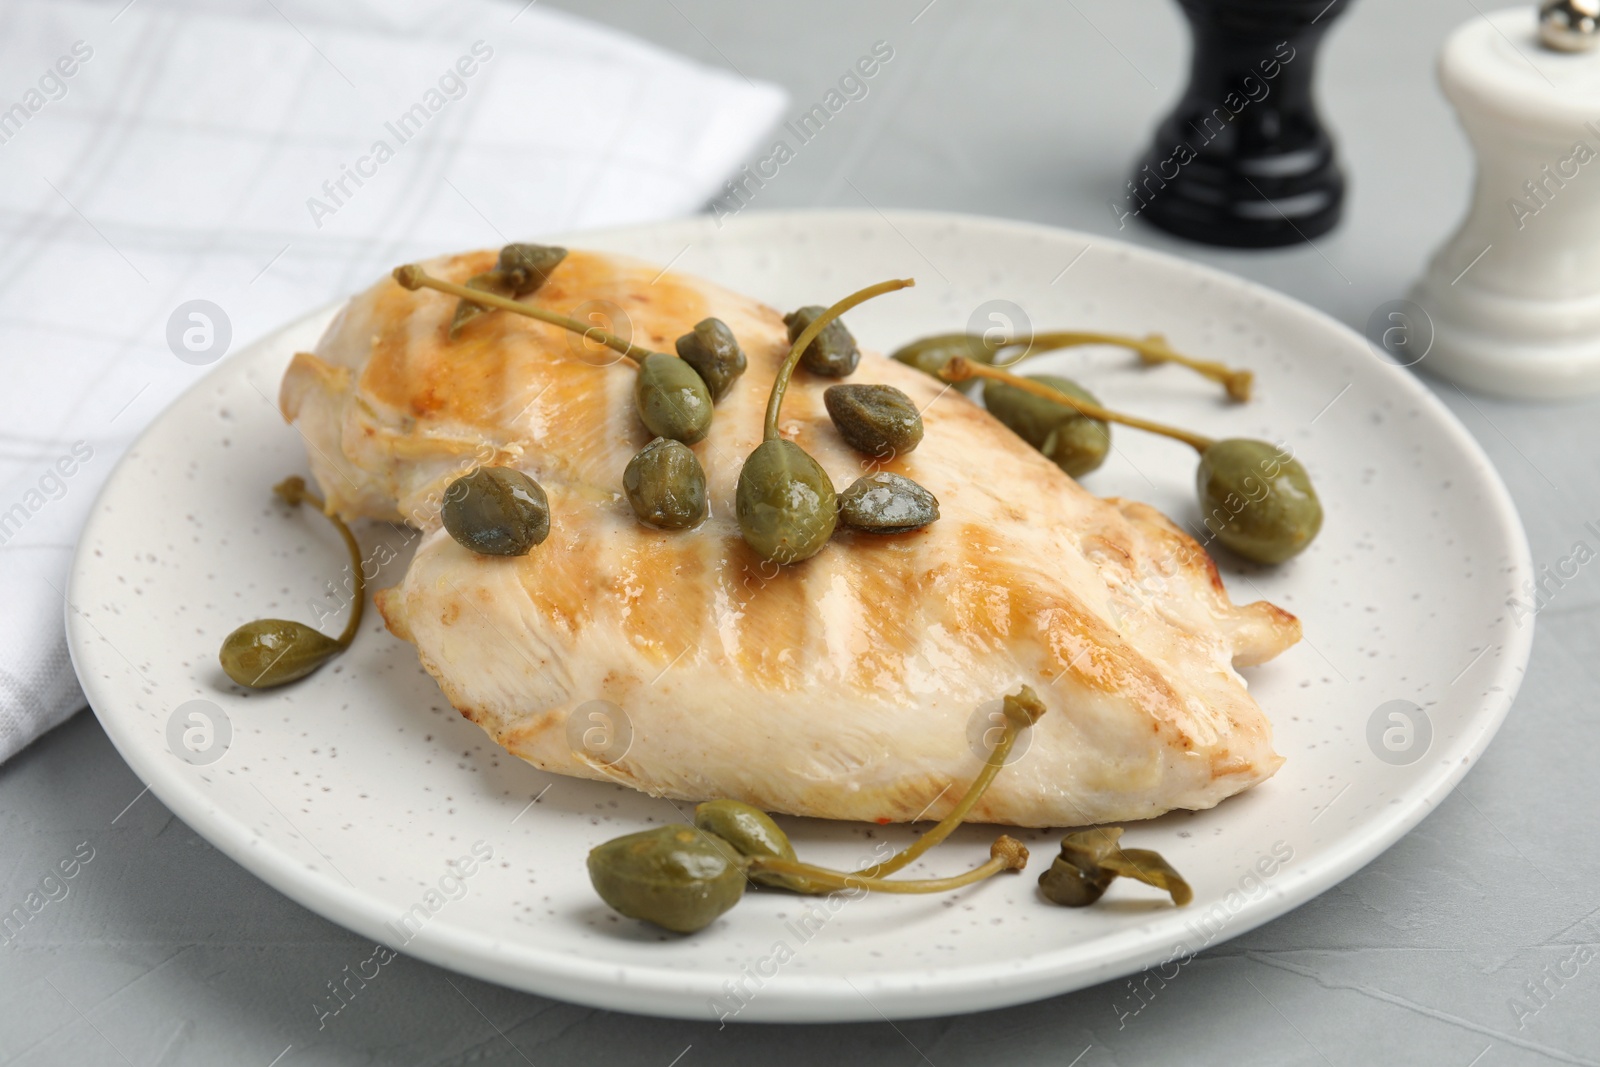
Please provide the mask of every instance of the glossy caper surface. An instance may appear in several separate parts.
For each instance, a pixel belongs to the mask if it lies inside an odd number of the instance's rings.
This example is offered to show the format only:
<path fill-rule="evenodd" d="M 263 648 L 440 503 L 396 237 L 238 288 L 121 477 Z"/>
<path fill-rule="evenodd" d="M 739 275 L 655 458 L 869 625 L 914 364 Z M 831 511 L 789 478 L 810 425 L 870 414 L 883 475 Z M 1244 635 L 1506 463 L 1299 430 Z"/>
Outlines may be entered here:
<path fill-rule="evenodd" d="M 890 357 L 937 378 L 951 359 L 960 356 L 976 363 L 993 364 L 996 349 L 987 343 L 980 335 L 969 333 L 948 333 L 921 338 L 897 349 Z M 980 385 L 980 379 L 972 378 L 956 384 L 955 388 L 970 394 Z"/>
<path fill-rule="evenodd" d="M 824 392 L 824 403 L 835 426 L 848 444 L 867 455 L 886 460 L 913 451 L 922 440 L 924 429 L 920 412 L 909 396 L 894 386 L 879 384 L 843 384 L 829 387 Z"/>
<path fill-rule="evenodd" d="M 704 520 L 708 511 L 706 475 L 698 458 L 687 446 L 678 441 L 658 436 L 631 459 L 624 471 L 623 482 L 624 493 L 636 516 L 644 523 L 662 529 L 678 530 L 692 527 Z"/>
<path fill-rule="evenodd" d="M 735 847 L 713 834 L 685 824 L 673 824 L 620 837 L 599 845 L 589 853 L 587 865 L 592 884 L 602 899 L 619 913 L 681 933 L 692 933 L 705 927 L 740 901 L 746 882 Z"/>
<path fill-rule="evenodd" d="M 695 807 L 695 825 L 727 841 L 747 858 L 762 856 L 793 860 L 798 858 L 788 837 L 769 815 L 754 806 L 736 800 L 720 799 L 701 803 Z M 751 869 L 746 872 L 750 880 L 761 885 L 804 892 L 806 888 L 805 880 L 774 872 Z"/>
<path fill-rule="evenodd" d="M 255 620 L 238 627 L 224 641 L 218 656 L 224 672 L 237 684 L 253 688 L 266 688 L 286 684 L 306 676 L 344 649 L 343 645 L 308 625 L 290 620 L 268 618 Z"/>
<path fill-rule="evenodd" d="M 652 434 L 690 444 L 698 443 L 708 434 L 713 418 L 712 398 L 705 380 L 683 359 L 664 353 L 652 352 L 639 364 L 635 384 L 635 400 L 640 419 Z"/>
<path fill-rule="evenodd" d="M 929 524 L 939 518 L 939 506 L 934 494 L 913 480 L 893 472 L 879 471 L 863 476 L 839 495 L 839 520 L 842 525 L 861 532 L 881 534 L 898 534 L 913 531 Z"/>
<path fill-rule="evenodd" d="M 522 556 L 547 538 L 551 525 L 548 501 L 543 488 L 528 475 L 509 467 L 480 467 L 452 483 L 446 490 L 441 515 L 444 527 L 456 541 L 471 551 L 484 555 Z"/>
<path fill-rule="evenodd" d="M 786 834 L 768 814 L 750 804 L 730 799 L 718 799 L 698 804 L 694 811 L 695 826 L 714 834 L 733 845 L 739 853 L 747 857 L 759 855 L 795 859 L 796 853 Z"/>
<path fill-rule="evenodd" d="M 828 377 L 843 378 L 853 372 L 859 362 L 860 352 L 855 340 L 841 320 L 835 319 L 823 328 L 801 355 L 800 366 L 813 373 Z M 790 343 L 795 342 L 808 327 L 828 309 L 821 306 L 813 305 L 801 308 L 784 316 Z"/>
<path fill-rule="evenodd" d="M 736 491 L 736 516 L 746 543 L 761 557 L 784 565 L 809 558 L 826 545 L 837 524 L 837 497 L 830 477 L 817 461 L 792 441 L 777 439 L 764 442 L 750 454 L 741 470 Z"/>
<path fill-rule="evenodd" d="M 720 319 L 709 317 L 696 324 L 693 331 L 676 339 L 675 346 L 679 357 L 692 366 L 705 382 L 714 403 L 721 400 L 747 368 L 747 358 L 730 328 Z"/>
<path fill-rule="evenodd" d="M 1277 446 L 1264 441 L 1245 439 L 1227 439 L 1215 442 L 1204 451 L 1197 472 L 1197 489 L 1205 528 L 1230 549 L 1255 562 L 1278 564 L 1305 550 L 1320 530 L 1324 513 L 1305 469 L 1299 461 Z"/>
<path fill-rule="evenodd" d="M 1080 477 L 1101 466 L 1110 450 L 1110 428 L 1107 423 L 1089 418 L 1071 409 L 1036 396 L 1005 382 L 986 379 L 984 389 L 985 407 L 1000 421 L 1034 447 L 1042 452 L 1072 477 Z M 1033 375 L 1029 379 L 1088 403 L 1099 404 L 1098 398 L 1069 379 L 1052 375 Z"/>

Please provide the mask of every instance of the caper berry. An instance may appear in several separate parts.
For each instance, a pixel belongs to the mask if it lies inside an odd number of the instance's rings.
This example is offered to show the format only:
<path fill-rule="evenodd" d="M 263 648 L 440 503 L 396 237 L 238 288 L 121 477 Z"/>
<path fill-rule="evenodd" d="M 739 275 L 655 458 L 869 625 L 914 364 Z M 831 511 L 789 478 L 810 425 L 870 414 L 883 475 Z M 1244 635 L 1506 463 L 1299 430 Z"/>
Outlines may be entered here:
<path fill-rule="evenodd" d="M 1176 906 L 1184 906 L 1193 899 L 1193 891 L 1181 876 L 1157 851 L 1120 848 L 1119 843 L 1123 830 L 1119 827 L 1106 827 L 1067 835 L 1062 842 L 1060 853 L 1039 879 L 1042 894 L 1054 903 L 1070 907 L 1084 907 L 1097 901 L 1118 876 L 1129 877 L 1167 891 Z"/>
<path fill-rule="evenodd" d="M 568 253 L 564 248 L 521 243 L 515 243 L 502 248 L 495 267 L 487 272 L 473 276 L 465 283 L 467 287 L 493 293 L 513 299 L 520 299 L 538 290 L 547 280 L 549 275 Z M 459 302 L 450 325 L 449 335 L 453 340 L 464 324 L 492 309 L 464 300 Z"/>
<path fill-rule="evenodd" d="M 522 556 L 545 540 L 550 531 L 550 514 L 547 497 L 541 486 L 526 474 L 509 467 L 480 467 L 451 483 L 445 493 L 441 517 L 445 528 L 457 542 L 472 551 L 483 555 Z"/>
<path fill-rule="evenodd" d="M 731 799 L 719 799 L 696 805 L 694 816 L 696 827 L 713 834 L 731 844 L 742 855 L 748 858 L 763 856 L 795 860 L 796 853 L 788 837 L 766 813 L 751 805 Z M 750 880 L 762 885 L 804 891 L 803 881 L 784 874 L 753 869 L 746 872 Z"/>
<path fill-rule="evenodd" d="M 1110 429 L 1107 423 L 1089 418 L 1069 408 L 1034 395 L 1005 382 L 990 379 L 985 381 L 984 402 L 989 412 L 1031 445 L 1042 452 L 1070 476 L 1078 478 L 1100 467 L 1110 450 Z M 1051 375 L 1035 375 L 1029 379 L 1067 395 L 1098 406 L 1099 401 L 1089 392 L 1069 379 Z"/>
<path fill-rule="evenodd" d="M 817 461 L 796 444 L 781 438 L 766 440 L 751 453 L 741 470 L 736 489 L 736 516 L 746 543 L 762 558 L 784 564 L 807 559 L 825 546 L 837 523 L 837 497 L 830 477 Z"/>
<path fill-rule="evenodd" d="M 238 627 L 224 640 L 219 657 L 224 672 L 237 684 L 253 688 L 267 688 L 292 682 L 308 675 L 344 649 L 345 645 L 305 624 L 289 620 L 267 618 L 255 620 Z"/>
<path fill-rule="evenodd" d="M 1246 439 L 1227 439 L 1213 443 L 1203 451 L 1197 474 L 1197 489 L 1206 528 L 1227 547 L 1249 560 L 1269 564 L 1281 563 L 1302 551 L 1315 538 L 1322 525 L 1323 511 L 1305 468 L 1286 452 L 1268 442 Z"/>
<path fill-rule="evenodd" d="M 676 530 L 694 527 L 705 518 L 708 510 L 706 476 L 699 460 L 687 446 L 678 441 L 657 437 L 631 459 L 623 473 L 623 490 L 633 511 L 642 522 L 658 528 Z"/>
<path fill-rule="evenodd" d="M 939 517 L 938 501 L 932 493 L 913 480 L 892 472 L 880 471 L 863 476 L 839 495 L 839 520 L 842 525 L 861 532 L 880 534 L 898 534 L 913 531 L 929 524 Z"/>
<path fill-rule="evenodd" d="M 730 328 L 718 318 L 709 317 L 696 324 L 692 332 L 677 338 L 675 344 L 679 357 L 692 366 L 705 382 L 714 403 L 721 400 L 747 368 L 747 359 Z"/>
<path fill-rule="evenodd" d="M 845 384 L 828 387 L 824 392 L 824 402 L 835 426 L 850 446 L 875 458 L 886 459 L 912 452 L 923 438 L 923 425 L 920 413 L 908 395 L 894 386 L 879 384 Z"/>
<path fill-rule="evenodd" d="M 800 365 L 815 374 L 837 378 L 845 377 L 854 371 L 859 361 L 860 353 L 855 340 L 841 320 L 835 319 L 824 327 L 801 355 Z M 808 327 L 828 309 L 813 305 L 801 308 L 784 316 L 789 342 L 794 343 Z"/>
<path fill-rule="evenodd" d="M 705 380 L 683 359 L 663 353 L 651 352 L 639 363 L 635 386 L 636 406 L 642 422 L 652 434 L 690 444 L 700 442 L 709 431 L 713 415 L 712 399 Z"/>
<path fill-rule="evenodd" d="M 769 815 L 750 804 L 730 799 L 718 799 L 697 804 L 694 812 L 695 826 L 714 834 L 734 846 L 740 854 L 747 856 L 763 855 L 794 859 L 795 851 L 787 836 Z"/>
<path fill-rule="evenodd" d="M 539 289 L 547 281 L 549 276 L 568 254 L 565 248 L 527 243 L 513 243 L 502 248 L 498 258 L 497 268 L 505 274 L 513 286 L 513 297 L 518 299 Z"/>
<path fill-rule="evenodd" d="M 891 358 L 936 377 L 951 359 L 960 356 L 979 364 L 993 364 L 997 347 L 990 344 L 980 335 L 968 333 L 949 333 L 930 336 L 914 341 L 896 350 Z M 956 388 L 970 394 L 980 383 L 976 377 L 956 384 Z"/>
<path fill-rule="evenodd" d="M 601 898 L 617 912 L 680 933 L 692 933 L 705 927 L 740 901 L 747 881 L 735 847 L 713 834 L 684 824 L 670 824 L 651 830 L 623 836 L 597 846 L 588 855 L 587 866 L 591 881 Z"/>
<path fill-rule="evenodd" d="M 237 684 L 252 688 L 270 688 L 299 680 L 351 645 L 358 631 L 363 615 L 366 578 L 359 543 L 342 519 L 326 509 L 325 501 L 310 490 L 301 476 L 290 476 L 273 487 L 273 493 L 293 508 L 308 502 L 321 511 L 342 537 L 351 561 L 353 584 L 353 603 L 343 631 L 338 638 L 330 638 L 310 626 L 295 621 L 271 618 L 256 620 L 238 627 L 224 640 L 218 656 L 225 673 Z"/>

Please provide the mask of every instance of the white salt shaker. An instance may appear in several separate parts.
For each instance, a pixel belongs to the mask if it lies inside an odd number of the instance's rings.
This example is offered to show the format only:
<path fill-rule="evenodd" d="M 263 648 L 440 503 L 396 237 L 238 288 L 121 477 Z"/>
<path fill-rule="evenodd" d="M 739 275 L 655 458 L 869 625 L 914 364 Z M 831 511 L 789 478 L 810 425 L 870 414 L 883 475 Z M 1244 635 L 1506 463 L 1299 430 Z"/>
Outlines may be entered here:
<path fill-rule="evenodd" d="M 1600 390 L 1600 52 L 1592 51 L 1600 0 L 1547 0 L 1539 12 L 1523 7 L 1493 12 L 1463 25 L 1445 42 L 1438 76 L 1471 141 L 1477 160 L 1477 181 L 1468 215 L 1455 234 L 1441 247 L 1411 294 L 1433 322 L 1433 343 L 1422 366 L 1436 374 L 1488 393 L 1531 399 L 1569 398 Z"/>

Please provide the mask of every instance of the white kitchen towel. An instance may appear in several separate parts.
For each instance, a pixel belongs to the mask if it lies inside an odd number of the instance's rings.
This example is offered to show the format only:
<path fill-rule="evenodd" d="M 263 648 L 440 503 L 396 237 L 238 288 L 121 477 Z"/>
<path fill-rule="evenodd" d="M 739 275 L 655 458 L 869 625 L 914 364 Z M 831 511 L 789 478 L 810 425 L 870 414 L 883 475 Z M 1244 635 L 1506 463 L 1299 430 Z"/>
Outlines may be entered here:
<path fill-rule="evenodd" d="M 66 579 L 73 545 L 100 484 L 134 436 L 169 400 L 211 368 L 197 364 L 375 279 L 394 264 L 436 252 L 495 245 L 552 232 L 685 214 L 702 208 L 775 122 L 786 99 L 779 89 L 686 61 L 616 32 L 518 0 L 411 0 L 331 5 L 322 0 L 117 0 L 104 4 L 51 0 L 6 0 L 0 14 L 0 762 L 84 704 L 65 647 Z M 207 320 L 179 312 L 190 301 L 210 301 Z"/>

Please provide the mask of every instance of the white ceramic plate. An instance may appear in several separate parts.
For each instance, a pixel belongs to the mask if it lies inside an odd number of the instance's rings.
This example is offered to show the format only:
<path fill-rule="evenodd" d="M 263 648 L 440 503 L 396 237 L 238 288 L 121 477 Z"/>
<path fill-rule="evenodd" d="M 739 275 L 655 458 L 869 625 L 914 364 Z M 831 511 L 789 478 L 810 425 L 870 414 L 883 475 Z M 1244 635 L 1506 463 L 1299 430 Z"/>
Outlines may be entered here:
<path fill-rule="evenodd" d="M 1193 953 L 1283 913 L 1357 870 L 1424 817 L 1483 750 L 1509 706 L 1527 660 L 1533 627 L 1506 606 L 1532 572 L 1518 518 L 1489 461 L 1439 402 L 1345 327 L 1287 298 L 1200 266 L 1099 238 L 1027 224 L 940 215 L 831 212 L 745 215 L 720 228 L 707 218 L 574 237 L 570 243 L 669 262 L 785 308 L 831 300 L 871 280 L 915 274 L 919 285 L 850 313 L 861 343 L 884 350 L 924 333 L 962 328 L 988 300 L 1013 301 L 1040 327 L 1164 332 L 1181 350 L 1254 368 L 1260 399 L 1243 408 L 1222 403 L 1215 387 L 1175 367 L 1139 369 L 1130 355 L 1106 349 L 1051 356 L 1107 401 L 1217 435 L 1286 440 L 1312 471 L 1328 513 L 1322 536 L 1304 556 L 1274 571 L 1223 562 L 1235 599 L 1269 598 L 1302 616 L 1307 640 L 1272 664 L 1246 671 L 1288 761 L 1275 779 L 1204 814 L 1178 813 L 1129 829 L 1128 843 L 1161 850 L 1195 885 L 1195 904 L 1177 911 L 1144 887 L 1119 882 L 1097 907 L 1071 911 L 1042 903 L 1034 882 L 1053 854 L 1052 834 L 1024 834 L 1035 853 L 1029 872 L 942 897 L 822 901 L 756 892 L 706 932 L 683 939 L 616 917 L 598 901 L 585 877 L 584 854 L 602 839 L 680 817 L 669 804 L 619 787 L 548 776 L 506 755 L 451 709 L 406 646 L 370 615 L 352 652 L 294 688 L 249 695 L 227 684 L 215 661 L 219 640 L 244 619 L 270 614 L 313 620 L 344 560 L 335 535 L 316 515 L 277 507 L 268 486 L 306 468 L 301 439 L 275 412 L 277 382 L 292 351 L 313 345 L 333 312 L 319 311 L 236 353 L 158 419 L 116 469 L 83 534 L 69 592 L 72 655 L 92 705 L 121 753 L 166 805 L 224 852 L 296 901 L 366 936 L 399 948 L 402 914 L 419 916 L 403 951 L 447 967 L 541 994 L 634 1012 L 746 1020 L 847 1020 L 957 1013 L 1041 998 L 1156 965 L 1169 977 Z M 1114 457 L 1086 481 L 1094 491 L 1144 498 L 1193 528 L 1193 453 L 1171 442 L 1119 429 Z M 909 838 L 909 830 L 786 819 L 803 854 L 840 866 L 864 855 L 868 837 Z M 930 857 L 923 870 L 955 871 L 984 858 L 992 830 L 972 827 Z M 404 548 L 404 532 L 373 524 L 357 533 Z M 403 553 L 376 583 L 398 580 Z"/>

